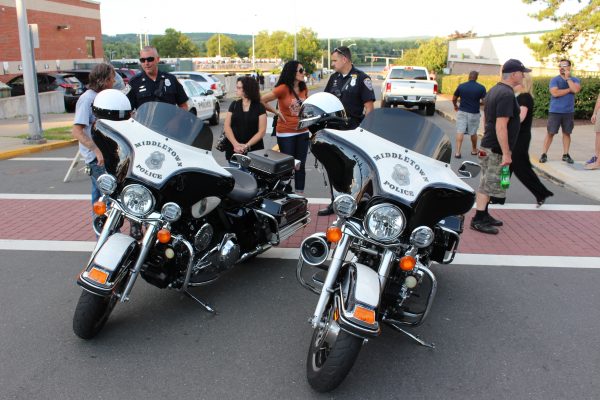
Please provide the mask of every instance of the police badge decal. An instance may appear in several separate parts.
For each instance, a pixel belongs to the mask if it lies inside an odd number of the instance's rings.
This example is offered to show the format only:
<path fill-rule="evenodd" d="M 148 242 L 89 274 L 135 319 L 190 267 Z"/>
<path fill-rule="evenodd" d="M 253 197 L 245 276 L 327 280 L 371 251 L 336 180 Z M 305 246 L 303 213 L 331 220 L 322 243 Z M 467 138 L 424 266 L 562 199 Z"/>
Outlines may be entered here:
<path fill-rule="evenodd" d="M 410 183 L 410 174 L 408 168 L 400 164 L 396 164 L 393 169 L 392 175 L 392 179 L 399 185 L 402 186 L 409 185 Z"/>
<path fill-rule="evenodd" d="M 160 169 L 165 159 L 165 155 L 158 151 L 154 151 L 145 161 L 146 166 L 150 169 L 153 170 Z"/>

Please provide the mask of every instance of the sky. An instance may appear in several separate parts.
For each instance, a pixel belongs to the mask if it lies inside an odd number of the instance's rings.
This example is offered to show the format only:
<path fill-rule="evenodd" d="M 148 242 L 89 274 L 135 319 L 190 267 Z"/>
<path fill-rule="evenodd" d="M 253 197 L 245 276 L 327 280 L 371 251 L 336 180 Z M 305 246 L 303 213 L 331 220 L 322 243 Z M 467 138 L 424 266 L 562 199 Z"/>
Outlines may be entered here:
<path fill-rule="evenodd" d="M 471 30 L 480 36 L 510 32 L 528 32 L 552 29 L 557 26 L 548 21 L 540 22 L 528 16 L 539 6 L 525 4 L 520 0 L 473 0 L 431 1 L 381 0 L 373 2 L 349 0 L 342 1 L 304 0 L 300 1 L 228 0 L 220 2 L 172 0 L 100 0 L 103 33 L 109 35 L 121 33 L 136 33 L 163 34 L 166 28 L 173 28 L 181 32 L 211 32 L 245 34 L 251 35 L 261 30 L 294 32 L 298 28 L 307 27 L 317 32 L 319 38 L 396 38 L 418 36 L 446 36 L 454 31 L 465 32 Z"/>

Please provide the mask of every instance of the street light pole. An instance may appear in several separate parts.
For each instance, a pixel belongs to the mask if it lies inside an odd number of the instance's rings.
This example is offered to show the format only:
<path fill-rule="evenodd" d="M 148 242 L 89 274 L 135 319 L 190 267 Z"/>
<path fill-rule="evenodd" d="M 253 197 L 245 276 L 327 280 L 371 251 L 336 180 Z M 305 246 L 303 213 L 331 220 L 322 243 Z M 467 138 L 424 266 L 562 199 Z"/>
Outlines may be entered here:
<path fill-rule="evenodd" d="M 37 81 L 37 77 L 35 69 L 35 62 L 30 30 L 27 20 L 26 9 L 22 0 L 15 0 L 17 16 L 21 56 L 23 69 L 23 76 L 25 88 L 25 97 L 28 115 L 27 116 L 29 131 L 29 137 L 23 141 L 26 144 L 41 144 L 46 142 L 42 135 L 41 119 L 38 98 Z"/>
<path fill-rule="evenodd" d="M 296 60 L 298 59 L 297 52 L 297 29 L 296 27 L 294 34 L 294 60 Z"/>

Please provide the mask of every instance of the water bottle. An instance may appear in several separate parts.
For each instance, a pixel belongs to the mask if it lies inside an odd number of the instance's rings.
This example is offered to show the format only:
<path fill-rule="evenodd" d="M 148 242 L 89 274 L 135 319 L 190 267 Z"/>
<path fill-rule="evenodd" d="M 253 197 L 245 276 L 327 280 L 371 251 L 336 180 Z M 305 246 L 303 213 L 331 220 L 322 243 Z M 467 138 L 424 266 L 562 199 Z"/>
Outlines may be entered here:
<path fill-rule="evenodd" d="M 510 173 L 509 166 L 506 165 L 501 168 L 500 177 L 500 187 L 505 190 L 509 188 L 510 184 Z"/>

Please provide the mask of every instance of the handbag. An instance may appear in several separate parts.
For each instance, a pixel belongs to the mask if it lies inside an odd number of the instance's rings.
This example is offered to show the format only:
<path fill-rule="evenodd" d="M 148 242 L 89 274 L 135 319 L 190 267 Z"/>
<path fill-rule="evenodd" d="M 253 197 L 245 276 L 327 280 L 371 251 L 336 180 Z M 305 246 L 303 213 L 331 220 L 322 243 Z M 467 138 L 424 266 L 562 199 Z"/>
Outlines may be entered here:
<path fill-rule="evenodd" d="M 226 147 L 228 140 L 224 132 L 223 132 L 217 140 L 215 147 L 215 149 L 221 152 L 224 152 L 226 149 Z"/>

